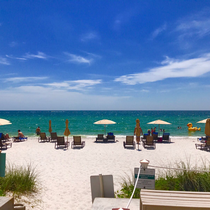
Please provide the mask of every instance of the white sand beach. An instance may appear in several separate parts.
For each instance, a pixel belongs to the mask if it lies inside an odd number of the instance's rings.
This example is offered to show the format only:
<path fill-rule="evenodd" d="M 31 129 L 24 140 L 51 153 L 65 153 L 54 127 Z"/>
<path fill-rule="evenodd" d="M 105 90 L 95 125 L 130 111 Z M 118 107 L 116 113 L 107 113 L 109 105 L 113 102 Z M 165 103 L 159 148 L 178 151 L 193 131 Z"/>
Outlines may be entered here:
<path fill-rule="evenodd" d="M 71 149 L 71 147 L 67 150 L 54 148 L 54 143 L 38 143 L 37 138 L 31 136 L 26 142 L 14 143 L 11 149 L 3 150 L 6 154 L 7 164 L 24 165 L 30 164 L 35 167 L 39 175 L 39 179 L 42 189 L 41 193 L 36 197 L 43 202 L 33 208 L 35 210 L 62 210 L 67 209 L 86 210 L 90 210 L 92 205 L 90 182 L 90 176 L 93 175 L 104 174 L 102 175 L 112 174 L 114 179 L 114 189 L 115 191 L 119 190 L 119 183 L 121 180 L 120 176 L 125 176 L 125 172 L 131 175 L 135 167 L 139 167 L 139 161 L 142 159 L 149 159 L 151 165 L 164 166 L 173 166 L 175 162 L 182 161 L 188 162 L 189 158 L 192 165 L 203 165 L 202 161 L 208 161 L 210 157 L 210 153 L 195 148 L 195 144 L 197 141 L 197 137 L 172 137 L 172 143 L 156 143 L 156 150 L 150 149 L 144 149 L 142 145 L 139 146 L 140 150 L 124 149 L 123 144 L 125 137 L 116 137 L 116 143 L 95 143 L 95 138 L 91 137 L 88 137 L 81 139 L 85 141 L 85 147 L 81 149 Z M 27 210 L 32 209 L 31 207 L 27 206 Z M 73 137 L 68 137 L 71 142 Z"/>

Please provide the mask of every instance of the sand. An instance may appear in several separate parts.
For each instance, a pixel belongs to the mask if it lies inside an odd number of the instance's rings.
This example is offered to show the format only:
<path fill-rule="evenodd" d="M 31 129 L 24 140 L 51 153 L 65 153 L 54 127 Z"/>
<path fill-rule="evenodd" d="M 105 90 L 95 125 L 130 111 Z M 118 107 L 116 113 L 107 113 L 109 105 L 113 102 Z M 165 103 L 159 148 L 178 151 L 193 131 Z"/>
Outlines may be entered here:
<path fill-rule="evenodd" d="M 30 164 L 37 169 L 35 170 L 39 173 L 38 180 L 42 188 L 40 194 L 36 196 L 36 199 L 40 199 L 41 203 L 33 208 L 35 210 L 62 210 L 67 209 L 86 210 L 90 210 L 92 205 L 90 182 L 90 176 L 93 175 L 104 174 L 102 175 L 112 174 L 114 179 L 114 191 L 119 190 L 121 178 L 126 173 L 131 176 L 135 167 L 139 167 L 139 161 L 142 159 L 148 159 L 151 165 L 164 166 L 174 166 L 174 163 L 181 161 L 189 162 L 193 165 L 197 164 L 198 166 L 203 164 L 202 161 L 207 161 L 210 157 L 210 153 L 208 152 L 195 149 L 195 143 L 197 143 L 197 137 L 172 137 L 172 143 L 158 143 L 155 150 L 151 149 L 144 149 L 142 145 L 140 145 L 139 149 L 124 149 L 123 144 L 125 137 L 116 137 L 116 143 L 95 143 L 95 137 L 88 137 L 81 139 L 85 141 L 85 147 L 81 149 L 71 149 L 71 147 L 67 150 L 54 148 L 54 143 L 38 143 L 37 138 L 31 137 L 26 142 L 14 143 L 11 149 L 3 150 L 6 154 L 7 164 L 24 165 Z M 28 204 L 27 210 L 33 209 Z M 72 142 L 72 136 L 68 139 Z M 155 171 L 157 174 L 160 169 Z"/>

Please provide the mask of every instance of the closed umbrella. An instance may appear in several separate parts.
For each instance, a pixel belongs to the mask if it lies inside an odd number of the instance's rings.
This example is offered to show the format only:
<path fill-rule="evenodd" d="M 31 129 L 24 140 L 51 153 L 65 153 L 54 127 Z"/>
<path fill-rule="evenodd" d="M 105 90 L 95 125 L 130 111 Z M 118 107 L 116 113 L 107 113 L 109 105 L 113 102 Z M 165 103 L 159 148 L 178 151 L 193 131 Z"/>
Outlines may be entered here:
<path fill-rule="evenodd" d="M 11 122 L 5 119 L 0 119 L 0 125 L 6 125 L 13 124 Z"/>
<path fill-rule="evenodd" d="M 66 122 L 64 123 L 66 123 L 66 127 L 64 133 L 65 136 L 67 136 L 67 145 L 68 143 L 68 137 L 70 134 L 71 133 L 68 127 L 68 123 L 69 123 L 67 119 L 66 118 Z"/>
<path fill-rule="evenodd" d="M 100 120 L 94 123 L 95 124 L 103 124 L 104 126 L 104 130 L 106 136 L 106 126 L 109 124 L 116 124 L 116 122 L 106 119 L 102 119 L 104 120 Z"/>
<path fill-rule="evenodd" d="M 51 133 L 52 132 L 51 121 L 50 119 L 49 121 L 49 133 Z"/>
<path fill-rule="evenodd" d="M 158 119 L 158 120 L 153 121 L 146 124 L 157 124 L 158 126 L 159 132 L 160 130 L 160 124 L 162 124 L 166 125 L 171 124 L 171 123 L 161 120 Z"/>
<path fill-rule="evenodd" d="M 205 128 L 205 132 L 206 136 L 210 136 L 210 119 L 207 119 L 206 122 Z"/>

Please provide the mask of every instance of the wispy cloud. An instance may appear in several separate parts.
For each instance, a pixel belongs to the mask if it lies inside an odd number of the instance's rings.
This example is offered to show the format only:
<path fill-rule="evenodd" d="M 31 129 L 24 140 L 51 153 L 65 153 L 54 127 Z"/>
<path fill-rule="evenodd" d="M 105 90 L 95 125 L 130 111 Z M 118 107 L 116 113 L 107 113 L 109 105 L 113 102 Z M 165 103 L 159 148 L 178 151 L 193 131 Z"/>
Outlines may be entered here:
<path fill-rule="evenodd" d="M 10 77 L 12 78 L 8 78 L 4 79 L 4 82 L 10 82 L 17 83 L 24 82 L 28 82 L 40 80 L 44 80 L 48 78 L 49 77 Z"/>
<path fill-rule="evenodd" d="M 210 19 L 209 14 L 210 10 L 208 9 L 201 11 L 188 17 L 186 17 L 178 21 L 176 27 L 175 26 L 175 31 L 180 33 L 180 38 L 184 38 L 196 37 L 201 38 L 205 36 L 210 35 Z"/>
<path fill-rule="evenodd" d="M 97 33 L 95 32 L 88 32 L 90 33 L 83 34 L 81 37 L 81 41 L 85 42 L 93 40 L 95 40 L 99 39 L 99 37 Z"/>
<path fill-rule="evenodd" d="M 9 60 L 8 62 L 7 58 L 0 57 L 0 64 L 6 65 L 10 65 Z"/>
<path fill-rule="evenodd" d="M 10 47 L 14 47 L 18 46 L 18 43 L 14 41 L 10 43 L 9 44 Z"/>
<path fill-rule="evenodd" d="M 26 58 L 22 57 L 16 57 L 12 55 L 6 55 L 7 58 L 21 60 L 28 60 Z"/>
<path fill-rule="evenodd" d="M 27 54 L 23 56 L 23 58 L 30 59 L 38 58 L 39 59 L 47 59 L 48 57 L 45 53 L 41 52 L 39 52 L 36 54 L 25 53 Z"/>
<path fill-rule="evenodd" d="M 72 54 L 65 52 L 65 54 L 69 57 L 68 62 L 76 63 L 81 64 L 91 64 L 93 60 L 92 58 L 86 58 L 78 55 Z"/>
<path fill-rule="evenodd" d="M 163 65 L 159 67 L 153 68 L 146 72 L 139 73 L 126 75 L 121 76 L 115 79 L 116 82 L 121 82 L 128 85 L 132 85 L 141 84 L 149 82 L 154 82 L 162 80 L 169 78 L 196 77 L 202 76 L 203 75 L 208 72 L 210 72 L 210 53 L 200 57 L 186 60 L 179 60 L 171 59 L 167 57 L 162 63 Z"/>
<path fill-rule="evenodd" d="M 154 39 L 164 31 L 166 30 L 167 26 L 166 22 L 165 24 L 162 25 L 162 26 L 158 28 L 152 33 L 151 38 L 152 39 Z"/>
<path fill-rule="evenodd" d="M 69 81 L 59 82 L 59 83 L 57 82 L 45 84 L 48 86 L 52 86 L 51 87 L 64 89 L 71 90 L 81 90 L 85 91 L 88 88 L 94 87 L 93 86 L 101 83 L 103 81 L 99 80 L 76 80 L 74 81 Z"/>
<path fill-rule="evenodd" d="M 119 14 L 115 17 L 113 24 L 113 29 L 116 30 L 120 30 L 123 25 L 129 22 L 132 17 L 134 17 L 137 13 L 138 15 L 138 10 L 137 12 L 136 8 L 134 8 L 128 9 L 128 7 L 126 11 Z"/>

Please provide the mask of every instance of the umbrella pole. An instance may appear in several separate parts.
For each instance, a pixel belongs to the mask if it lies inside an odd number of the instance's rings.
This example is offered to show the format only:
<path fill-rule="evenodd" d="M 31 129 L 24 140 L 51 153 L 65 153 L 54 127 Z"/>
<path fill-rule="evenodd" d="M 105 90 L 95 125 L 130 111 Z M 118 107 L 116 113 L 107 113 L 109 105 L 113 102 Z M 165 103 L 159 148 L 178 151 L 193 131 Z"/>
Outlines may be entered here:
<path fill-rule="evenodd" d="M 158 133 L 160 134 L 160 124 L 157 126 L 159 126 L 159 130 Z M 160 136 L 161 135 L 159 135 L 159 136 Z"/>

